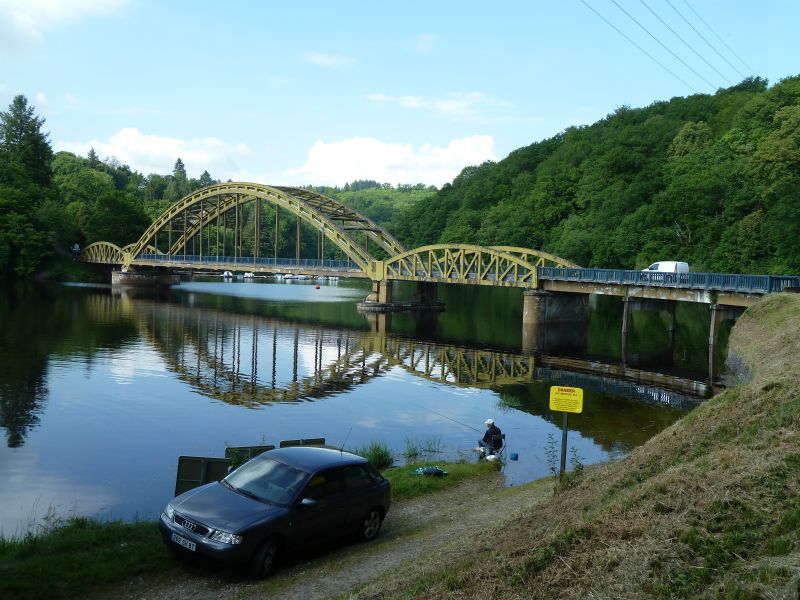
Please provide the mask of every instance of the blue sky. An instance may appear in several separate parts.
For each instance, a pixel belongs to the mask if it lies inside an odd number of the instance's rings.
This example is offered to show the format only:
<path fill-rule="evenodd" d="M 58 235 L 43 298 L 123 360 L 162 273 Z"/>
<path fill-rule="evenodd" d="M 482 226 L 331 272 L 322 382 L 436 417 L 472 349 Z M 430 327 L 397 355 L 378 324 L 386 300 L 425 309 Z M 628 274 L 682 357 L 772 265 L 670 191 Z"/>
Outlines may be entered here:
<path fill-rule="evenodd" d="M 410 1 L 402 2 L 324 2 L 100 0 L 0 0 L 0 106 L 7 107 L 14 95 L 23 93 L 46 120 L 54 147 L 84 154 L 93 146 L 104 159 L 112 156 L 144 173 L 169 173 L 180 155 L 192 177 L 206 169 L 217 179 L 249 180 L 269 184 L 340 184 L 357 179 L 442 185 L 468 165 L 505 157 L 511 150 L 551 136 L 568 126 L 592 123 L 622 105 L 641 106 L 672 97 L 711 92 L 754 74 L 774 81 L 800 73 L 800 3 L 795 0 L 529 0 L 525 2 Z M 655 63 L 588 8 L 592 7 L 671 72 Z M 626 14 L 623 9 L 669 49 L 664 48 Z"/>

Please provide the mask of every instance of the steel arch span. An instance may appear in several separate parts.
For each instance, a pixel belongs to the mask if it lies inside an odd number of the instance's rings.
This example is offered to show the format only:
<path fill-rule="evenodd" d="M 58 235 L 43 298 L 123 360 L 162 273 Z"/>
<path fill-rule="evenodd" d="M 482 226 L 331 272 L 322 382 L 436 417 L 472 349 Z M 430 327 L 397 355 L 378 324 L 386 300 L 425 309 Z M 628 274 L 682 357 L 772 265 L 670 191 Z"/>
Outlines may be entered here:
<path fill-rule="evenodd" d="M 400 280 L 527 288 L 537 288 L 537 267 L 548 264 L 552 266 L 576 266 L 552 255 L 529 249 L 504 246 L 500 247 L 484 247 L 466 244 L 436 244 L 413 249 L 391 257 L 383 261 L 372 261 L 368 274 L 372 280 Z"/>
<path fill-rule="evenodd" d="M 131 251 L 135 244 L 131 243 L 121 248 L 114 243 L 101 241 L 91 244 L 83 249 L 80 254 L 80 260 L 84 262 L 104 264 L 119 265 L 129 263 L 131 259 Z M 147 245 L 144 251 L 154 254 L 160 253 L 153 245 Z"/>
<path fill-rule="evenodd" d="M 370 262 L 375 260 L 368 247 L 353 236 L 354 232 L 360 232 L 391 256 L 406 251 L 395 238 L 364 216 L 333 199 L 311 191 L 292 187 L 274 187 L 255 183 L 235 182 L 210 186 L 185 197 L 170 207 L 152 224 L 130 250 L 123 265 L 126 269 L 149 245 L 156 246 L 157 235 L 167 233 L 169 241 L 169 255 L 177 255 L 196 236 L 200 235 L 206 227 L 219 223 L 220 218 L 231 210 L 237 211 L 245 203 L 265 201 L 288 211 L 323 234 L 338 247 L 366 273 Z"/>
<path fill-rule="evenodd" d="M 529 288 L 537 288 L 537 269 L 544 266 L 573 267 L 577 265 L 553 255 L 531 249 L 508 246 L 483 247 L 469 244 L 438 244 L 407 250 L 391 235 L 369 219 L 331 198 L 306 189 L 244 182 L 230 182 L 207 187 L 186 196 L 171 206 L 151 224 L 138 241 L 122 248 L 110 242 L 99 242 L 89 245 L 80 255 L 85 262 L 122 265 L 124 271 L 137 264 L 149 265 L 155 255 L 180 262 L 179 254 L 183 253 L 186 264 L 187 247 L 199 237 L 200 257 L 192 250 L 188 263 L 207 264 L 212 252 L 212 231 L 216 236 L 214 251 L 219 258 L 220 243 L 226 248 L 228 232 L 232 225 L 234 249 L 233 263 L 237 264 L 241 258 L 244 216 L 241 207 L 254 202 L 258 208 L 264 201 L 295 216 L 299 222 L 305 222 L 336 245 L 364 274 L 375 282 L 397 280 Z M 262 212 L 256 209 L 255 218 L 248 224 L 257 243 L 260 235 Z"/>
<path fill-rule="evenodd" d="M 80 254 L 80 260 L 85 262 L 116 265 L 125 264 L 127 252 L 115 244 L 101 241 L 90 244 L 83 249 Z"/>

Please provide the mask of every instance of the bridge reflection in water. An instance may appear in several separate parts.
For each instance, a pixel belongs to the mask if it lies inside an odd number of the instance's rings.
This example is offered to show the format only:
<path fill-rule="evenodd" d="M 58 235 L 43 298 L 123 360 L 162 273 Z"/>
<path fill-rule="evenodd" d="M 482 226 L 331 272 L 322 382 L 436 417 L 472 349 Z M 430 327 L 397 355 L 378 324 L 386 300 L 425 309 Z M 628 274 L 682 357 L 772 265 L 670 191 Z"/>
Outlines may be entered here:
<path fill-rule="evenodd" d="M 521 384 L 567 384 L 582 387 L 586 390 L 684 410 L 694 407 L 707 392 L 706 382 L 573 357 L 532 354 L 406 338 L 376 331 L 349 330 L 187 306 L 122 297 L 123 310 L 135 318 L 139 327 L 178 377 L 204 396 L 230 404 L 255 407 L 276 403 L 311 401 L 341 393 L 399 367 L 414 376 L 437 383 L 468 388 L 498 389 Z"/>

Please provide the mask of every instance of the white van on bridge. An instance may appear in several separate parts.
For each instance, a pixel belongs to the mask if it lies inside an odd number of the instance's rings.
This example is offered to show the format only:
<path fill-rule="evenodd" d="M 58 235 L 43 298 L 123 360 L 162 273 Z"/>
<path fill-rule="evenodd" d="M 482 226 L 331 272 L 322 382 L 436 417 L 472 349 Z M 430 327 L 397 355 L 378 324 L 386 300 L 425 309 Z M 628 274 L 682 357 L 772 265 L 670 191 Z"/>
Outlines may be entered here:
<path fill-rule="evenodd" d="M 659 261 L 652 264 L 642 271 L 648 274 L 647 279 L 654 282 L 658 281 L 675 282 L 677 278 L 673 275 L 666 274 L 683 274 L 689 272 L 689 266 L 687 262 L 673 261 Z"/>
<path fill-rule="evenodd" d="M 687 262 L 671 261 L 660 261 L 652 264 L 642 271 L 651 271 L 675 273 L 689 273 L 689 266 Z"/>

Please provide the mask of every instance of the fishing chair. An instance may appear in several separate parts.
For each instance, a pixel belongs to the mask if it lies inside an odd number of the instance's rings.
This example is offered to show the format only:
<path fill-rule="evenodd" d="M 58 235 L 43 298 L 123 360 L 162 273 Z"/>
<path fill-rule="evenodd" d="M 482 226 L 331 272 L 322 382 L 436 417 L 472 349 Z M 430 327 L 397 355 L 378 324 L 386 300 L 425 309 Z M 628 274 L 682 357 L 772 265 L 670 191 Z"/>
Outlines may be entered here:
<path fill-rule="evenodd" d="M 494 455 L 505 459 L 506 444 L 505 442 L 506 436 L 505 432 L 500 435 L 498 436 L 492 436 L 492 446 L 493 448 L 497 445 L 496 442 L 500 442 L 498 449 L 491 451 Z"/>

